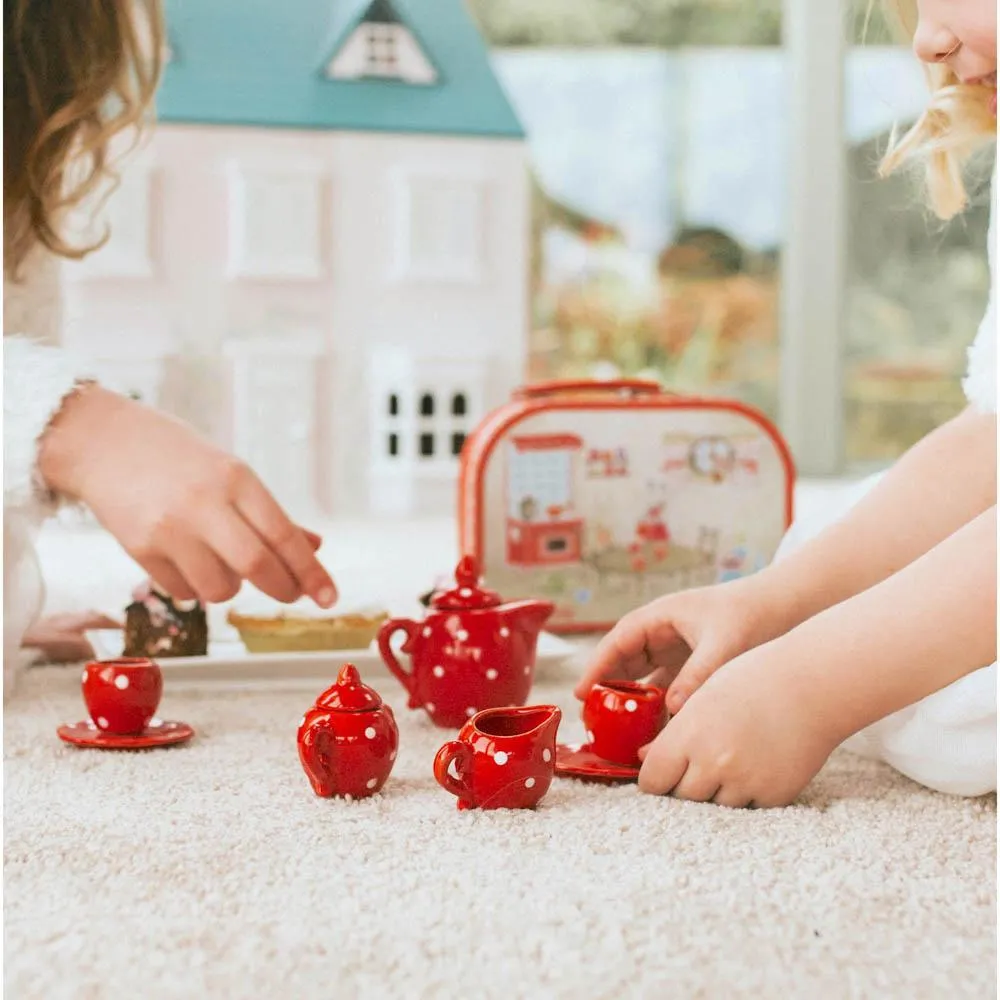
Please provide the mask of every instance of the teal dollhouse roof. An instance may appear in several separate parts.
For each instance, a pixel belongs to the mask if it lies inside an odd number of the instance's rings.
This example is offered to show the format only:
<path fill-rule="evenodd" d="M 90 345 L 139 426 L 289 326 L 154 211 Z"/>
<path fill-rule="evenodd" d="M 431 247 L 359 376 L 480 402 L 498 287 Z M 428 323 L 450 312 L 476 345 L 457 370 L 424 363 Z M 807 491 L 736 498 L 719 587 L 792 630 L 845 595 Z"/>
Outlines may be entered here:
<path fill-rule="evenodd" d="M 415 133 L 522 138 L 523 130 L 492 69 L 487 48 L 460 0 L 165 0 L 171 55 L 157 97 L 157 116 L 162 122 L 302 129 Z M 330 79 L 325 72 L 330 61 L 361 21 L 393 22 L 399 20 L 414 36 L 438 77 L 430 85 L 387 79 Z"/>

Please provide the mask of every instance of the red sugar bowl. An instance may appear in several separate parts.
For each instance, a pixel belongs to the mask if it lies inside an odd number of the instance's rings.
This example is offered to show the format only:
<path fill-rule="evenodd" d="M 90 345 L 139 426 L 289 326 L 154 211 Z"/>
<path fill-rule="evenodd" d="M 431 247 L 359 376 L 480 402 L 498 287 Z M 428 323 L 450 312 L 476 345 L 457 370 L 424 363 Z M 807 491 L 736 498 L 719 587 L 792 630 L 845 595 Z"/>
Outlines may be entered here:
<path fill-rule="evenodd" d="M 297 741 L 300 762 L 316 795 L 323 797 L 365 798 L 375 794 L 383 787 L 393 767 L 398 752 L 398 729 L 391 709 L 372 688 L 362 683 L 357 668 L 352 664 L 344 664 L 335 684 L 322 693 L 304 716 L 298 728 Z"/>

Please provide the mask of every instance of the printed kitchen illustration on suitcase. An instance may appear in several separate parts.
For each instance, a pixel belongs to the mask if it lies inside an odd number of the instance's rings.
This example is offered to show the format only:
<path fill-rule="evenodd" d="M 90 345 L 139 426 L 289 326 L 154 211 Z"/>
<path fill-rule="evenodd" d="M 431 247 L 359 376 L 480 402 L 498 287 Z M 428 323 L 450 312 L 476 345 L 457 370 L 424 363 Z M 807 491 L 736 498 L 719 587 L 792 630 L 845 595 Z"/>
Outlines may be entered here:
<path fill-rule="evenodd" d="M 558 605 L 549 627 L 560 632 L 603 629 L 640 604 L 669 592 L 740 578 L 764 567 L 773 556 L 791 518 L 791 490 L 794 474 L 786 445 L 766 418 L 751 409 L 724 401 L 691 400 L 650 392 L 630 401 L 555 394 L 549 405 L 513 402 L 483 423 L 463 459 L 462 550 L 478 555 L 488 585 L 511 597 L 547 597 Z"/>

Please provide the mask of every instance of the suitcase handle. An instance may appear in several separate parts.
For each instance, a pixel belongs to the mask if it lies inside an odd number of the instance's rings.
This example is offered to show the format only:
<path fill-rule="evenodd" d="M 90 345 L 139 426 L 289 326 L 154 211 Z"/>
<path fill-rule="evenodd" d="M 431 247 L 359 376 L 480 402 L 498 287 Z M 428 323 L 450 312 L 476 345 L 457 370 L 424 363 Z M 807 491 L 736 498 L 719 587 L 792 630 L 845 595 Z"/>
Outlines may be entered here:
<path fill-rule="evenodd" d="M 514 398 L 525 399 L 541 398 L 576 393 L 595 393 L 639 396 L 678 395 L 653 381 L 638 379 L 617 379 L 615 380 L 551 380 L 520 387 L 514 391 Z"/>

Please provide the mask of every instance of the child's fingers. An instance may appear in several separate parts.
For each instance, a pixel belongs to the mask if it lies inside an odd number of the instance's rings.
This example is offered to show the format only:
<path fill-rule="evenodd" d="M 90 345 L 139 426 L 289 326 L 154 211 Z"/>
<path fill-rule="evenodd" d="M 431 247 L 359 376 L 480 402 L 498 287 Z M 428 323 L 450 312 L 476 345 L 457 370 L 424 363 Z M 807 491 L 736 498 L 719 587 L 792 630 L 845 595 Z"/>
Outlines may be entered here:
<path fill-rule="evenodd" d="M 659 665 L 659 654 L 680 638 L 669 622 L 657 621 L 648 606 L 626 616 L 599 642 L 582 677 L 574 691 L 577 698 L 583 700 L 594 684 L 612 678 L 634 679 L 648 675 Z"/>
<path fill-rule="evenodd" d="M 302 592 L 297 582 L 282 561 L 232 508 L 215 508 L 203 527 L 203 536 L 211 541 L 216 554 L 231 568 L 240 580 L 247 580 L 261 592 L 281 602 L 290 603 L 298 599 Z"/>
<path fill-rule="evenodd" d="M 299 528 L 290 521 L 282 508 L 258 479 L 250 473 L 244 480 L 236 505 L 241 515 L 283 562 L 297 582 L 301 592 L 313 599 L 316 604 L 324 608 L 332 607 L 337 598 L 337 590 L 330 576 L 315 555 L 315 550 Z"/>
<path fill-rule="evenodd" d="M 302 531 L 314 552 L 321 548 L 323 543 L 323 538 L 319 535 L 305 528 L 301 528 Z"/>
<path fill-rule="evenodd" d="M 713 644 L 709 639 L 697 646 L 680 669 L 676 677 L 670 685 L 666 700 L 668 710 L 673 714 L 677 713 L 694 692 L 698 690 L 727 660 L 726 652 Z"/>
<path fill-rule="evenodd" d="M 136 559 L 149 576 L 151 582 L 162 592 L 168 594 L 175 599 L 184 600 L 196 599 L 198 595 L 174 563 L 164 558 L 155 557 Z"/>
<path fill-rule="evenodd" d="M 639 788 L 642 792 L 658 795 L 669 794 L 683 780 L 689 765 L 686 751 L 677 740 L 670 738 L 668 726 L 647 749 L 639 774 Z"/>

